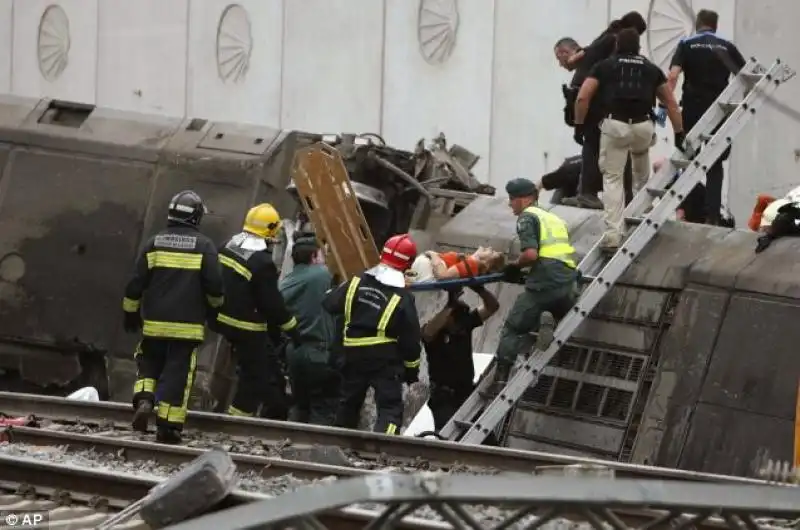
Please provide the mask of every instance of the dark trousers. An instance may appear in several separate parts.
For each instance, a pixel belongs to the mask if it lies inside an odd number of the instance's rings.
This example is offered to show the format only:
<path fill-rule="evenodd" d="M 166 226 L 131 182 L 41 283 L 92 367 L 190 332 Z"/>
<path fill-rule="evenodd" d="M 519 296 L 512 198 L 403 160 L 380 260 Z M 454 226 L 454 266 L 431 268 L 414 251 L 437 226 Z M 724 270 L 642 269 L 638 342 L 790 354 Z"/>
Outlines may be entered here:
<path fill-rule="evenodd" d="M 723 154 L 706 172 L 705 200 L 704 215 L 706 224 L 718 225 L 720 221 L 721 211 L 722 188 L 724 179 L 723 161 L 727 160 L 730 154 L 730 147 Z M 697 101 L 683 101 L 682 117 L 685 131 L 688 132 L 697 124 L 702 116 L 713 102 Z"/>
<path fill-rule="evenodd" d="M 531 333 L 537 332 L 539 327 L 541 314 L 545 311 L 551 312 L 557 321 L 564 317 L 572 307 L 577 297 L 577 287 L 573 282 L 550 290 L 540 291 L 533 291 L 526 288 L 516 299 L 507 317 L 502 329 L 496 353 L 498 364 L 513 365 L 517 357 L 521 353 L 527 356 L 535 344 L 535 339 Z"/>
<path fill-rule="evenodd" d="M 238 383 L 235 395 L 228 410 L 228 414 L 240 416 L 254 416 L 258 411 L 259 407 L 263 406 L 261 416 L 269 419 L 286 420 L 288 413 L 288 400 L 286 396 L 286 383 L 275 348 L 266 332 L 238 331 L 225 330 L 224 334 L 231 345 L 233 357 L 237 365 Z"/>
<path fill-rule="evenodd" d="M 199 342 L 175 339 L 150 338 L 145 337 L 138 345 L 134 354 L 137 368 L 137 377 L 134 386 L 133 404 L 135 409 L 141 400 L 149 400 L 156 404 L 156 423 L 159 428 L 172 428 L 181 430 L 186 420 L 189 400 L 196 370 L 196 359 Z"/>
<path fill-rule="evenodd" d="M 431 381 L 431 393 L 428 402 L 428 406 L 433 416 L 435 429 L 437 432 L 443 428 L 449 420 L 457 411 L 474 390 L 474 386 L 471 381 L 456 385 L 444 385 Z"/>
<path fill-rule="evenodd" d="M 600 134 L 599 126 L 597 124 L 587 123 L 584 130 L 584 142 L 582 148 L 582 161 L 581 174 L 579 188 L 579 193 L 586 195 L 596 195 L 603 190 L 603 178 L 599 166 Z"/>
<path fill-rule="evenodd" d="M 603 190 L 603 176 L 599 166 L 600 139 L 601 135 L 598 124 L 586 124 L 584 132 L 584 142 L 581 153 L 582 161 L 580 180 L 578 187 L 578 193 L 585 195 L 596 195 Z M 625 204 L 629 203 L 632 199 L 632 176 L 631 159 L 629 155 L 626 163 L 624 175 Z M 570 196 L 565 194 L 562 196 Z"/>
<path fill-rule="evenodd" d="M 336 419 L 336 426 L 355 429 L 358 425 L 361 411 L 369 386 L 374 389 L 377 411 L 377 419 L 373 431 L 389 434 L 399 434 L 402 424 L 404 405 L 402 393 L 403 374 L 404 370 L 400 361 L 383 361 L 376 359 L 350 359 L 345 348 L 345 361 L 342 372 L 341 396 Z"/>
<path fill-rule="evenodd" d="M 287 352 L 288 373 L 291 385 L 293 402 L 289 414 L 290 421 L 329 426 L 334 424 L 338 407 L 341 382 L 341 375 L 329 365 L 329 355 L 324 344 L 306 343 L 297 348 L 289 346 Z"/>

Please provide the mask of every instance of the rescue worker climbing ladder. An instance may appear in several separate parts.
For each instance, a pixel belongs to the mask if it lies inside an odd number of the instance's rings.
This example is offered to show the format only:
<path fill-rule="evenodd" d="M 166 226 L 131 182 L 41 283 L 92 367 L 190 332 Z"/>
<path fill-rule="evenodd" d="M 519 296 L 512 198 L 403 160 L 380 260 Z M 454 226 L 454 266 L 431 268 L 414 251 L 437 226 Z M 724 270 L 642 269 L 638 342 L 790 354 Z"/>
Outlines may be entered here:
<path fill-rule="evenodd" d="M 251 208 L 246 216 L 242 232 L 232 237 L 219 252 L 226 294 L 225 304 L 216 316 L 214 327 L 230 342 L 239 372 L 238 388 L 227 413 L 238 416 L 254 416 L 263 403 L 262 416 L 272 419 L 286 420 L 288 412 L 285 384 L 276 349 L 283 333 L 288 334 L 293 342 L 300 343 L 296 319 L 286 308 L 278 288 L 278 271 L 273 261 L 267 240 L 275 237 L 281 226 L 279 213 L 269 204 L 265 203 Z"/>
<path fill-rule="evenodd" d="M 137 379 L 134 386 L 133 405 L 135 410 L 133 428 L 146 433 L 150 415 L 156 406 L 157 441 L 168 443 L 179 443 L 181 430 L 186 419 L 188 402 L 195 373 L 197 349 L 204 339 L 205 322 L 209 307 L 216 308 L 224 304 L 223 287 L 216 250 L 211 241 L 197 230 L 206 209 L 200 197 L 192 191 L 182 191 L 173 197 L 168 207 L 168 227 L 147 241 L 136 261 L 133 277 L 127 285 L 123 301 L 124 327 L 127 332 L 142 332 L 143 337 L 136 349 Z"/>
<path fill-rule="evenodd" d="M 420 364 L 421 336 L 419 321 L 413 297 L 405 287 L 404 271 L 410 267 L 417 254 L 416 245 L 407 233 L 388 238 L 382 251 L 379 264 L 333 289 L 325 299 L 323 306 L 332 315 L 344 315 L 342 342 L 343 348 L 342 395 L 336 420 L 337 426 L 357 429 L 360 411 L 369 387 L 374 389 L 378 415 L 374 430 L 388 434 L 399 434 L 403 415 L 402 383 L 416 383 Z"/>
<path fill-rule="evenodd" d="M 520 352 L 530 352 L 535 344 L 537 350 L 545 350 L 552 341 L 556 320 L 563 318 L 572 307 L 577 297 L 577 278 L 576 265 L 572 258 L 575 251 L 570 243 L 566 223 L 554 214 L 536 207 L 538 192 L 534 183 L 528 179 L 518 178 L 507 182 L 506 189 L 512 211 L 518 216 L 517 227 L 521 254 L 517 262 L 507 265 L 507 276 L 509 280 L 525 284 L 525 290 L 518 296 L 504 324 L 496 354 L 497 368 L 494 386 L 498 392 L 505 386 L 514 363 Z M 529 267 L 530 271 L 525 279 L 521 269 Z M 529 333 L 537 331 L 539 336 L 535 342 Z"/>

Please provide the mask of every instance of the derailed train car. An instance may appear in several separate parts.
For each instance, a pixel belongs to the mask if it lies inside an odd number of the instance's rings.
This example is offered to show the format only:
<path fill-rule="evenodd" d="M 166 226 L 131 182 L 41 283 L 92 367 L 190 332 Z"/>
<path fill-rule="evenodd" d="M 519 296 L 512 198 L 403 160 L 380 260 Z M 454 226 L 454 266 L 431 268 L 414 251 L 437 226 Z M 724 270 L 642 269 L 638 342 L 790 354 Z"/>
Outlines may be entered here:
<path fill-rule="evenodd" d="M 61 394 L 87 384 L 98 388 L 105 399 L 128 400 L 135 372 L 132 353 L 137 338 L 122 331 L 120 299 L 140 242 L 165 225 L 167 201 L 174 193 L 190 187 L 203 197 L 209 210 L 201 229 L 219 244 L 240 229 L 247 208 L 258 202 L 271 202 L 285 218 L 295 218 L 300 209 L 289 187 L 293 155 L 297 149 L 324 140 L 338 145 L 378 244 L 393 231 L 405 231 L 412 222 L 425 222 L 416 209 L 420 196 L 397 184 L 397 172 L 429 180 L 448 163 L 442 137 L 433 152 L 420 144 L 416 152 L 395 150 L 373 135 L 336 135 L 332 137 L 270 128 L 136 114 L 61 101 L 4 96 L 0 98 L 0 336 L 0 389 Z M 222 341 L 211 339 L 201 349 L 194 407 L 213 410 L 225 402 L 231 383 L 227 355 L 218 355 Z M 462 149 L 453 155 L 472 156 Z"/>

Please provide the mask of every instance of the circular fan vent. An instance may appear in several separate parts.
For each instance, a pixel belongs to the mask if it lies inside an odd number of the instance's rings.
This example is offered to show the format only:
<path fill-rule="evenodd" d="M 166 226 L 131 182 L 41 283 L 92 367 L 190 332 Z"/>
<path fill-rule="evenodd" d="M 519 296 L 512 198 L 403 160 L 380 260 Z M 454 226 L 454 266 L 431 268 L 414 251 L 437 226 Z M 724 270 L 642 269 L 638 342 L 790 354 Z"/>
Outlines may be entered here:
<path fill-rule="evenodd" d="M 420 0 L 418 16 L 418 40 L 422 56 L 429 64 L 442 64 L 450 57 L 456 42 L 456 36 L 459 22 L 458 9 L 456 0 Z"/>
<path fill-rule="evenodd" d="M 249 68 L 250 59 L 253 46 L 250 21 L 246 10 L 241 5 L 233 4 L 225 8 L 220 18 L 217 34 L 217 56 L 218 76 L 225 82 L 238 82 L 244 79 Z"/>
<path fill-rule="evenodd" d="M 681 39 L 692 34 L 695 16 L 692 9 L 691 0 L 651 0 L 648 15 L 648 43 L 650 59 L 662 69 L 667 69 Z"/>
<path fill-rule="evenodd" d="M 37 53 L 40 72 L 45 79 L 52 81 L 58 78 L 67 66 L 70 47 L 70 40 L 69 21 L 64 9 L 57 5 L 50 5 L 44 11 L 39 24 Z"/>

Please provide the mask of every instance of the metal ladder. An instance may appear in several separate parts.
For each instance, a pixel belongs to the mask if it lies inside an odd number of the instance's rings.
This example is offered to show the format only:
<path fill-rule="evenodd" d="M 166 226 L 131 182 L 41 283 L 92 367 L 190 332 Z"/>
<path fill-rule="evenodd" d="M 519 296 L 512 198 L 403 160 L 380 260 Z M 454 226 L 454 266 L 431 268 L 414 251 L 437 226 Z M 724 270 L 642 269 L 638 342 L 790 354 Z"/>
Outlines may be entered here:
<path fill-rule="evenodd" d="M 494 379 L 495 367 L 491 368 L 472 394 L 438 434 L 444 439 L 467 444 L 479 444 L 497 427 L 527 389 L 536 383 L 542 370 L 565 344 L 619 279 L 698 183 L 709 167 L 715 163 L 764 102 L 780 85 L 793 77 L 796 73 L 778 60 L 768 69 L 751 58 L 688 134 L 682 151 L 676 150 L 659 172 L 653 176 L 625 209 L 626 229 L 632 231 L 618 250 L 612 255 L 602 248 L 600 239 L 591 249 L 579 265 L 580 271 L 590 283 L 570 312 L 558 323 L 552 344 L 544 351 L 536 350 L 520 365 L 505 387 L 495 396 L 489 392 Z M 670 186 L 677 171 L 681 171 L 679 178 Z"/>

